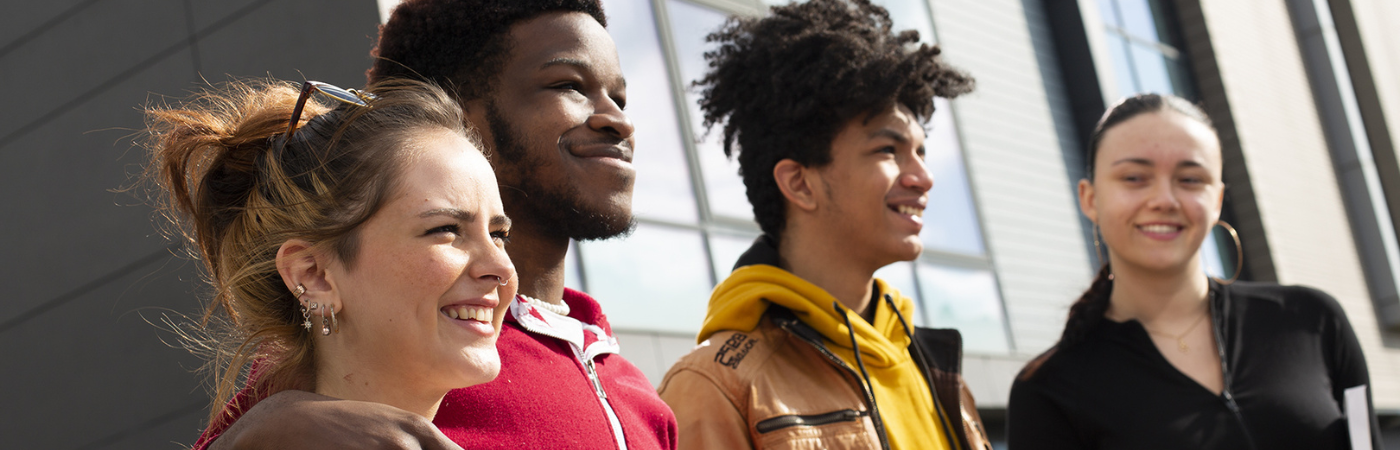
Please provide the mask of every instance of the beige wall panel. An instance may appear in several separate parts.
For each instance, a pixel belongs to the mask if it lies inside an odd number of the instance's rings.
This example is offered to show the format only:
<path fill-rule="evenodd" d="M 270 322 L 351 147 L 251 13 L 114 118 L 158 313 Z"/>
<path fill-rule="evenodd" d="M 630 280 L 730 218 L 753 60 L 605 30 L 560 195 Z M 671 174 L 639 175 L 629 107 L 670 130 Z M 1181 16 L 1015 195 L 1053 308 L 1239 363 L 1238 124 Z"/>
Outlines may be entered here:
<path fill-rule="evenodd" d="M 1400 136 L 1400 84 L 1394 80 L 1400 80 L 1400 33 L 1395 26 L 1400 23 L 1400 2 L 1393 0 L 1350 0 L 1371 71 L 1376 82 L 1377 93 L 1393 140 Z"/>
<path fill-rule="evenodd" d="M 1234 119 L 1280 283 L 1315 286 L 1336 297 L 1347 313 L 1368 357 L 1377 408 L 1400 409 L 1400 351 L 1383 347 L 1346 214 L 1341 201 L 1336 178 L 1315 108 L 1292 25 L 1284 3 L 1276 0 L 1203 0 L 1201 5 Z"/>
<path fill-rule="evenodd" d="M 1072 129 L 1055 121 L 1055 112 L 1063 109 L 1063 92 L 1056 92 L 1060 77 L 1047 40 L 1039 49 L 1033 39 L 1037 31 L 1044 33 L 1043 11 L 1026 11 L 1021 0 L 931 0 L 939 40 L 949 61 L 971 73 L 978 81 L 977 91 L 953 103 L 967 158 L 968 171 L 983 220 L 986 243 L 995 264 L 1019 360 L 1047 349 L 1057 341 L 1065 320 L 1068 305 L 1086 288 L 1092 274 L 1062 147 L 1073 144 Z M 978 397 L 986 405 L 1004 404 L 1005 391 L 987 392 Z M 1009 385 L 1009 377 L 996 383 Z"/>

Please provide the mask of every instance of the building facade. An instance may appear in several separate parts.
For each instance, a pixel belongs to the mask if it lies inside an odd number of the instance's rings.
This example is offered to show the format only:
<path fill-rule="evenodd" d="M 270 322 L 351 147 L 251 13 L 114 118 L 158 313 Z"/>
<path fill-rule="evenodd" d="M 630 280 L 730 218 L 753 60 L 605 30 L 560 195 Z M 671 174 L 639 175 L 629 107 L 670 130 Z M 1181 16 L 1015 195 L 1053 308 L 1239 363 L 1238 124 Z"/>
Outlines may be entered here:
<path fill-rule="evenodd" d="M 939 100 L 929 127 L 927 160 L 935 176 L 919 259 L 883 268 L 878 274 L 918 302 L 918 325 L 959 328 L 966 342 L 964 372 L 994 435 L 1000 434 L 1009 387 L 1022 364 L 1057 342 L 1070 303 L 1085 289 L 1098 264 L 1088 224 L 1078 212 L 1074 186 L 1083 173 L 1083 141 L 1106 106 L 1133 92 L 1170 92 L 1199 102 L 1213 116 L 1225 146 L 1226 218 L 1241 232 L 1242 251 L 1221 234 L 1206 241 L 1205 266 L 1213 275 L 1228 276 L 1243 257 L 1242 279 L 1314 286 L 1335 296 L 1346 311 L 1369 361 L 1374 399 L 1391 448 L 1400 448 L 1400 155 L 1400 32 L 1400 4 L 1385 0 L 875 0 L 890 10 L 898 28 L 917 29 L 925 42 L 940 44 L 948 61 L 977 77 L 977 92 L 951 102 Z M 194 442 L 209 407 L 196 358 L 176 346 L 164 318 L 198 317 L 201 294 L 196 267 L 154 230 L 150 208 L 123 191 L 143 156 L 129 138 L 141 125 L 139 106 L 232 76 L 322 80 L 344 86 L 361 85 L 379 22 L 395 2 L 311 0 L 57 0 L 6 5 L 0 28 L 0 80 L 10 87 L 0 121 L 0 188 L 13 194 L 0 199 L 0 282 L 11 299 L 0 304 L 1 406 L 0 437 L 22 448 L 173 448 Z M 711 290 L 758 233 L 734 162 L 724 158 L 717 135 L 702 128 L 691 82 L 704 74 L 704 37 L 731 15 L 761 16 L 774 0 L 603 0 L 629 87 L 628 113 L 637 125 L 636 231 L 626 238 L 573 244 L 567 283 L 602 300 L 627 356 L 656 384 L 672 362 L 691 349 Z"/>

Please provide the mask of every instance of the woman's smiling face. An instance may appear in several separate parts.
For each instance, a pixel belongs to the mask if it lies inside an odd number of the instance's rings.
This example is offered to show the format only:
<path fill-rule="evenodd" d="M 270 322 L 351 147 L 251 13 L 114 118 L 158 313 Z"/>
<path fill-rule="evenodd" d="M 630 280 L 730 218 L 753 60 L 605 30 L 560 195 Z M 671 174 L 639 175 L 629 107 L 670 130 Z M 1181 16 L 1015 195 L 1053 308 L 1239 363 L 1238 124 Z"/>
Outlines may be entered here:
<path fill-rule="evenodd" d="M 1144 113 L 1113 126 L 1104 133 L 1094 163 L 1094 179 L 1080 181 L 1080 204 L 1082 212 L 1100 228 L 1112 265 L 1119 268 L 1132 267 L 1149 271 L 1199 270 L 1199 249 L 1206 235 L 1219 218 L 1224 186 L 1221 180 L 1222 162 L 1218 138 L 1209 126 L 1176 112 L 1163 111 Z"/>
<path fill-rule="evenodd" d="M 340 369 L 334 373 L 317 374 L 356 381 L 357 388 L 445 391 L 493 380 L 501 365 L 495 345 L 507 306 L 514 296 L 514 284 L 502 286 L 501 281 L 514 278 L 514 269 L 504 249 L 510 224 L 503 211 L 495 176 L 486 158 L 464 136 L 441 129 L 411 131 L 405 156 L 410 159 L 385 205 L 357 230 L 358 254 L 352 267 L 332 262 L 327 275 L 334 285 L 344 312 L 338 312 L 341 332 L 318 339 L 318 346 L 333 352 L 318 357 L 342 359 L 317 366 Z"/>

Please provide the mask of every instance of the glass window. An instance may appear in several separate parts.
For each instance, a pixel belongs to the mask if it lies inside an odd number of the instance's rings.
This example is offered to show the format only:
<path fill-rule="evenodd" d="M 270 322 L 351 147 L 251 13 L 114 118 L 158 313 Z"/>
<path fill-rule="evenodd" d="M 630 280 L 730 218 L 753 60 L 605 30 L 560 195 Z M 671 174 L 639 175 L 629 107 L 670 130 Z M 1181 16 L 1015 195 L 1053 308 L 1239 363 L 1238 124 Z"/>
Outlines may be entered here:
<path fill-rule="evenodd" d="M 1119 97 L 1125 98 L 1141 91 L 1138 87 L 1131 65 L 1131 60 L 1128 54 L 1126 39 L 1114 33 L 1107 33 L 1106 38 L 1108 48 L 1114 71 L 1114 76 Z"/>
<path fill-rule="evenodd" d="M 1132 52 L 1131 60 L 1138 78 L 1138 92 L 1145 92 L 1169 94 L 1177 94 L 1178 90 L 1172 81 L 1172 77 L 1168 67 L 1169 62 L 1160 50 L 1138 43 L 1131 43 L 1130 47 Z"/>
<path fill-rule="evenodd" d="M 914 315 L 905 317 L 905 319 L 911 321 L 910 326 L 922 326 L 922 305 L 920 301 L 916 283 L 914 279 L 914 264 L 910 262 L 898 262 L 879 269 L 874 273 L 875 277 L 885 281 L 887 285 L 897 290 L 904 296 L 913 300 L 915 304 Z"/>
<path fill-rule="evenodd" d="M 1116 0 L 1121 26 L 1130 35 L 1153 42 L 1166 42 L 1159 28 L 1158 11 L 1152 3 L 1157 3 L 1156 1 L 1142 0 Z"/>
<path fill-rule="evenodd" d="M 709 134 L 703 125 L 703 114 L 698 106 L 699 96 L 691 84 L 704 76 L 709 68 L 702 54 L 715 46 L 705 42 L 705 36 L 719 28 L 725 21 L 726 15 L 718 11 L 677 0 L 671 0 L 667 4 L 673 40 L 675 44 L 682 82 L 687 94 L 687 104 L 691 118 L 693 134 L 696 139 L 695 150 L 699 159 L 711 214 L 749 221 L 753 218 L 751 207 L 747 200 L 745 188 L 738 173 L 739 167 L 737 160 L 727 158 L 723 151 L 723 124 L 717 124 Z"/>
<path fill-rule="evenodd" d="M 959 269 L 920 263 L 917 268 L 927 325 L 936 328 L 957 328 L 962 335 L 965 351 L 980 353 L 1005 353 L 1009 351 L 1008 337 L 995 278 L 990 271 Z"/>
<path fill-rule="evenodd" d="M 656 30 L 651 4 L 645 0 L 605 0 L 604 6 L 610 20 L 608 30 L 616 44 L 622 69 L 627 80 L 627 114 L 636 127 L 636 147 L 633 161 L 637 176 L 633 194 L 634 213 L 640 216 L 689 223 L 698 223 L 698 213 L 676 111 L 672 98 L 666 62 Z"/>
<path fill-rule="evenodd" d="M 731 273 L 740 256 L 752 246 L 759 234 L 744 234 L 712 233 L 709 240 L 714 272 L 716 280 L 723 280 Z"/>
<path fill-rule="evenodd" d="M 583 285 L 583 278 L 580 271 L 578 243 L 571 240 L 568 254 L 565 259 L 565 286 L 572 289 L 586 292 L 586 286 Z"/>
<path fill-rule="evenodd" d="M 609 320 L 614 328 L 637 331 L 698 332 L 705 313 L 711 288 L 710 265 L 699 231 L 641 223 L 631 236 L 623 240 L 592 241 L 580 243 L 579 249 L 584 269 L 583 274 L 591 294 L 606 306 Z"/>
<path fill-rule="evenodd" d="M 972 255 L 984 255 L 983 241 L 963 161 L 961 148 L 948 100 L 936 99 L 934 116 L 930 122 L 931 128 L 925 142 L 926 163 L 934 178 L 934 188 L 930 191 L 921 238 L 927 248 Z"/>

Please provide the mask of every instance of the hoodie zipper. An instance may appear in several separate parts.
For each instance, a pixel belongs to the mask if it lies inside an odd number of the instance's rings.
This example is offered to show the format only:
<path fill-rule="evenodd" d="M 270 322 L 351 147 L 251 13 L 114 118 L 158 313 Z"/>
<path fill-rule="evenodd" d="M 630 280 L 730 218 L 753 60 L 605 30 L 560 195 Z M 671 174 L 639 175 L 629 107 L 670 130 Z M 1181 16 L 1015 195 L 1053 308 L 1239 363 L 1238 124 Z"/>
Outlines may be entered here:
<path fill-rule="evenodd" d="M 783 320 L 780 327 L 812 346 L 832 363 L 838 367 L 843 369 L 857 379 L 862 379 L 858 373 L 823 345 L 812 341 L 803 336 L 791 328 L 792 321 Z M 888 450 L 890 447 L 884 436 L 885 431 L 882 418 L 877 414 L 870 414 L 873 424 L 876 429 L 882 449 Z M 868 386 L 862 384 L 861 387 L 862 392 L 868 405 L 874 403 L 874 397 L 873 393 Z"/>
<path fill-rule="evenodd" d="M 611 406 L 596 369 L 594 361 L 590 358 L 586 358 L 575 350 L 575 357 L 580 361 L 591 384 L 601 404 L 605 411 L 613 435 L 617 444 L 617 448 L 621 450 L 627 450 L 625 438 L 620 422 L 615 412 Z"/>

